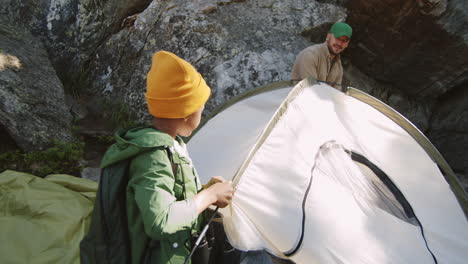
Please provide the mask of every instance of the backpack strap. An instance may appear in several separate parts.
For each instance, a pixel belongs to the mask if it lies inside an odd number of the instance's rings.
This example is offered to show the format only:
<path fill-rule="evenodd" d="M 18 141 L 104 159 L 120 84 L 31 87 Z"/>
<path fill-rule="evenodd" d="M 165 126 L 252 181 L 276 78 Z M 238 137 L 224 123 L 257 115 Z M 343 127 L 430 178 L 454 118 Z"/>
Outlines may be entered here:
<path fill-rule="evenodd" d="M 181 164 L 179 155 L 177 153 L 173 154 L 170 148 L 167 147 L 166 150 L 168 154 L 169 159 L 171 163 L 173 173 L 174 177 L 177 177 L 178 170 L 178 166 Z M 186 199 L 187 198 L 185 182 L 185 178 L 184 173 L 182 168 L 180 168 L 180 172 L 182 177 L 182 188 L 184 199 Z"/>
<path fill-rule="evenodd" d="M 174 160 L 174 156 L 170 148 L 168 147 L 166 147 L 166 149 L 169 159 L 171 163 L 172 171 L 174 176 L 176 176 L 177 172 L 177 165 L 179 162 L 176 163 Z"/>

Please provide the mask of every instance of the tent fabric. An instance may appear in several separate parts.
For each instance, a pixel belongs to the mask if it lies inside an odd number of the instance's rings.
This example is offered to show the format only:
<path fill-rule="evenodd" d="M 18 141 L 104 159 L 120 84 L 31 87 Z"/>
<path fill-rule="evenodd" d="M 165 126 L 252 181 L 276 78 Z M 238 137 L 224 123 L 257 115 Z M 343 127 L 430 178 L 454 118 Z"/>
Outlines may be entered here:
<path fill-rule="evenodd" d="M 98 184 L 90 180 L 79 178 L 73 176 L 56 174 L 42 178 L 29 174 L 6 170 L 0 174 L 0 263 L 79 263 L 79 244 L 88 229 Z"/>
<path fill-rule="evenodd" d="M 188 146 L 203 182 L 215 175 L 233 177 L 236 190 L 231 206 L 222 210 L 226 232 L 231 243 L 240 250 L 264 249 L 278 256 L 288 257 L 298 263 L 465 263 L 468 258 L 468 225 L 461 207 L 438 165 L 422 145 L 401 126 L 370 105 L 309 78 L 296 85 L 265 92 L 239 101 L 213 117 L 193 136 Z M 334 145 L 342 148 L 339 162 L 328 154 Z M 354 161 L 350 152 L 369 161 L 370 167 Z M 383 173 L 374 174 L 373 166 Z"/>
<path fill-rule="evenodd" d="M 460 204 L 461 205 L 466 217 L 468 218 L 468 197 L 457 177 L 449 165 L 445 160 L 440 153 L 422 132 L 403 116 L 388 106 L 378 100 L 363 92 L 354 88 L 349 88 L 345 93 L 373 107 L 377 110 L 384 114 L 393 121 L 399 125 L 421 145 L 430 157 L 441 169 L 445 178 L 450 185 Z"/>

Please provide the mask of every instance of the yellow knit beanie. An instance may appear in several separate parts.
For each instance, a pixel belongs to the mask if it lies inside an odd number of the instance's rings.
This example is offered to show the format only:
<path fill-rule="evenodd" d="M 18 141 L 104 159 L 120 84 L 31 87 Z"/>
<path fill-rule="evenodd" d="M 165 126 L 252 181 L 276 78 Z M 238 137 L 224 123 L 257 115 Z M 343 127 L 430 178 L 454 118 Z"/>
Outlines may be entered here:
<path fill-rule="evenodd" d="M 163 118 L 183 118 L 188 116 L 196 111 L 204 105 L 210 96 L 210 89 L 201 75 L 191 64 L 172 53 L 165 51 L 159 51 L 153 55 L 151 68 L 147 75 L 147 85 L 146 98 L 149 111 L 154 117 Z"/>

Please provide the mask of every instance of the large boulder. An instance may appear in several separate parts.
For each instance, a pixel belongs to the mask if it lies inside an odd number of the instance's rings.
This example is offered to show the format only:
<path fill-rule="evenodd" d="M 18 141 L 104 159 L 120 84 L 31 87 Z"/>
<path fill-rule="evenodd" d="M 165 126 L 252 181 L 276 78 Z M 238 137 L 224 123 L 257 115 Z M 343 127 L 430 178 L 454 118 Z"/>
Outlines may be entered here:
<path fill-rule="evenodd" d="M 366 0 L 355 0 L 349 2 L 349 21 L 356 29 L 353 35 L 352 44 L 347 52 L 352 58 L 353 63 L 365 73 L 382 82 L 393 85 L 409 96 L 423 98 L 436 98 L 468 80 L 468 17 L 468 6 L 465 0 Z"/>
<path fill-rule="evenodd" d="M 435 109 L 431 122 L 431 126 L 428 132 L 428 136 L 443 155 L 448 161 L 454 171 L 460 175 L 465 175 L 465 179 L 468 180 L 468 83 L 465 83 L 443 97 L 440 101 Z"/>
<path fill-rule="evenodd" d="M 152 54 L 159 50 L 168 50 L 191 62 L 202 74 L 213 89 L 213 95 L 207 106 L 207 112 L 228 99 L 247 90 L 276 81 L 290 79 L 290 72 L 296 56 L 299 51 L 312 43 L 299 35 L 306 28 L 312 28 L 320 24 L 332 22 L 346 18 L 346 11 L 343 7 L 303 0 L 287 1 L 272 0 L 266 1 L 176 1 L 155 1 L 131 23 L 127 24 L 126 28 L 113 36 L 100 48 L 89 68 L 88 86 L 96 95 L 103 95 L 113 99 L 119 99 L 136 112 L 140 121 L 148 117 L 144 95 L 146 74 L 150 66 Z"/>
<path fill-rule="evenodd" d="M 71 140 L 71 122 L 72 118 L 65 104 L 63 87 L 54 70 L 48 58 L 47 53 L 40 40 L 34 37 L 26 30 L 16 27 L 12 27 L 5 24 L 0 24 L 0 121 L 1 125 L 16 143 L 20 147 L 24 150 L 36 150 L 44 148 L 55 139 L 65 141 Z"/>
<path fill-rule="evenodd" d="M 11 0 L 3 0 L 0 6 L 0 20 L 7 20 L 11 23 L 28 28 L 33 34 L 41 38 L 59 75 L 63 79 L 75 79 L 81 76 L 83 67 L 87 62 L 89 58 L 105 39 L 119 30 L 123 21 L 127 16 L 141 12 L 152 0 L 108 0 L 104 1 L 88 0 L 25 0 L 21 1 Z"/>
<path fill-rule="evenodd" d="M 435 103 L 434 100 L 418 100 L 418 98 L 414 98 L 407 95 L 392 85 L 379 82 L 364 73 L 352 64 L 346 61 L 345 60 L 343 82 L 345 86 L 349 86 L 365 92 L 373 96 L 387 104 L 403 115 L 414 124 L 417 128 L 423 132 L 426 132 L 429 127 L 430 118 L 432 113 L 432 109 Z"/>

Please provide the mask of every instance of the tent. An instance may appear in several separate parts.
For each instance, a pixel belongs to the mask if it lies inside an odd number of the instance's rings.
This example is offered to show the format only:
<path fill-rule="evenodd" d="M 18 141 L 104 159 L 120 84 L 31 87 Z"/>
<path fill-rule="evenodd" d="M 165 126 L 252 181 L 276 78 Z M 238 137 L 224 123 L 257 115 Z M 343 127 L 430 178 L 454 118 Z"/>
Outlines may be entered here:
<path fill-rule="evenodd" d="M 7 170 L 0 174 L 0 263 L 56 263 L 79 264 L 79 245 L 89 226 L 98 184 L 90 180 L 62 174 L 55 174 L 42 178 L 30 174 Z"/>
<path fill-rule="evenodd" d="M 236 190 L 231 206 L 220 210 L 228 238 L 235 247 L 242 250 L 266 250 L 279 257 L 289 258 L 297 263 L 446 263 L 457 264 L 468 263 L 468 247 L 467 198 L 455 175 L 441 155 L 424 135 L 404 117 L 380 101 L 356 89 L 349 89 L 344 93 L 310 78 L 295 85 L 291 82 L 281 82 L 256 89 L 229 102 L 209 117 L 189 141 L 188 147 L 201 179 L 205 182 L 212 176 L 219 175 L 232 180 Z"/>

